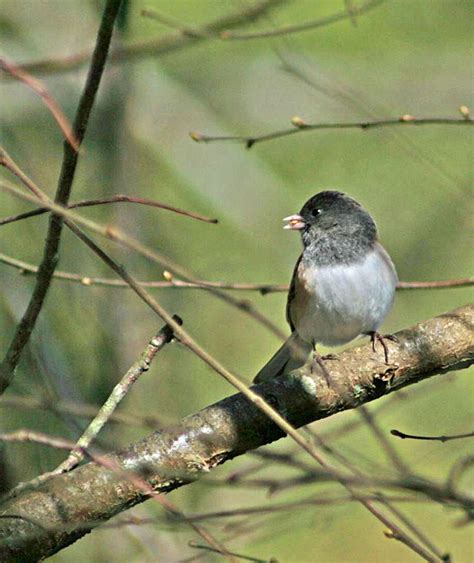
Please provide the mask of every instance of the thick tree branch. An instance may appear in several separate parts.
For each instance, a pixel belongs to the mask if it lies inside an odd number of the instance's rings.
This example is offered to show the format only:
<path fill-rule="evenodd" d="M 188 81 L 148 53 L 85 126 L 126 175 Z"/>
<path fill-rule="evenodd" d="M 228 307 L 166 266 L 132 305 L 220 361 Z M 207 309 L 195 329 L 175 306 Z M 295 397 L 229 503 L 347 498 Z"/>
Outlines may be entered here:
<path fill-rule="evenodd" d="M 106 463 L 88 463 L 67 474 L 56 477 L 35 490 L 25 492 L 0 507 L 0 553 L 4 561 L 23 561 L 28 553 L 28 560 L 49 556 L 70 544 L 107 519 L 145 500 L 148 496 L 136 481 L 137 474 L 158 492 L 167 492 L 196 479 L 202 474 L 232 458 L 282 437 L 282 431 L 242 394 L 236 394 L 183 419 L 180 423 L 160 433 L 155 433 L 121 452 L 108 456 Z M 253 388 L 293 425 L 298 427 L 347 409 L 351 409 L 434 375 L 468 367 L 474 362 L 474 305 L 468 305 L 398 333 L 399 343 L 390 343 L 390 365 L 383 364 L 383 354 L 374 354 L 368 344 L 342 353 L 338 362 L 331 362 L 331 377 L 336 385 L 329 389 L 323 378 L 315 379 L 304 368 L 288 378 L 283 378 Z"/>

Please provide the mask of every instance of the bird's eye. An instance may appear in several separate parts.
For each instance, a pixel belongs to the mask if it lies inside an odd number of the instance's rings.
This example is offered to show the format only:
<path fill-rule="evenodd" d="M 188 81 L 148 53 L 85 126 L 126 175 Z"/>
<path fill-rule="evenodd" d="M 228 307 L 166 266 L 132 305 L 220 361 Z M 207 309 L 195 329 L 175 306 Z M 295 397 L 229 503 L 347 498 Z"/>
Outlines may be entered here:
<path fill-rule="evenodd" d="M 313 217 L 317 217 L 321 212 L 321 210 L 316 208 L 314 209 L 312 209 L 311 213 Z"/>

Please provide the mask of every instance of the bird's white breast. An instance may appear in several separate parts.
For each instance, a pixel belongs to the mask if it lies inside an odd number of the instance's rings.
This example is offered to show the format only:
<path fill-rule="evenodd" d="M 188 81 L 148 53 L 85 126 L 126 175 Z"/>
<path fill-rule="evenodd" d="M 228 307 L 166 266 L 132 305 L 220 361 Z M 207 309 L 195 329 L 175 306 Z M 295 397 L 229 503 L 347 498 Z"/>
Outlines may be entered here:
<path fill-rule="evenodd" d="M 291 318 L 300 337 L 307 342 L 333 346 L 346 343 L 360 335 L 377 330 L 392 306 L 397 281 L 397 277 L 392 261 L 381 245 L 377 245 L 360 263 L 317 267 L 309 265 L 302 260 L 298 273 L 296 296 L 291 307 Z"/>

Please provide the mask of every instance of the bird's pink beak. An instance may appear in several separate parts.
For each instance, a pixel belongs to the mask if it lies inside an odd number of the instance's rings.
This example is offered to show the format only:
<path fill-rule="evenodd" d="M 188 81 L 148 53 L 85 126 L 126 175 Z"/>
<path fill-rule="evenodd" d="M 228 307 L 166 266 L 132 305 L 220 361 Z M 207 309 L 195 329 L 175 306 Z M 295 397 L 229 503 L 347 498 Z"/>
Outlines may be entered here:
<path fill-rule="evenodd" d="M 299 230 L 303 229 L 306 225 L 306 224 L 303 218 L 299 214 L 295 214 L 284 218 L 283 221 L 287 222 L 287 224 L 283 227 L 284 229 L 293 230 Z"/>

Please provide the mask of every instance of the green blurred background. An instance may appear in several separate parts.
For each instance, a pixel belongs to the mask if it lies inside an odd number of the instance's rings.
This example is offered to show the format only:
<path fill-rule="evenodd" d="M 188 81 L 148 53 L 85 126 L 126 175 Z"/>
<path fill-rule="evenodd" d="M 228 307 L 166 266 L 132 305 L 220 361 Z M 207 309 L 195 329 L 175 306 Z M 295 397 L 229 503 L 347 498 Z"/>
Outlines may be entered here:
<path fill-rule="evenodd" d="M 298 34 L 247 41 L 223 41 L 216 38 L 167 54 L 108 67 L 94 108 L 74 186 L 72 201 L 121 193 L 146 197 L 218 218 L 219 225 L 210 225 L 152 208 L 121 204 L 83 210 L 83 215 L 121 229 L 182 265 L 200 279 L 251 282 L 287 283 L 301 246 L 298 237 L 281 229 L 281 218 L 297 211 L 307 198 L 322 189 L 337 188 L 360 200 L 377 219 L 381 240 L 391 254 L 402 280 L 433 280 L 472 276 L 472 221 L 473 139 L 471 127 L 433 126 L 308 132 L 256 145 L 251 150 L 234 143 L 194 144 L 189 131 L 222 135 L 253 135 L 287 127 L 294 114 L 309 122 L 355 121 L 404 115 L 457 117 L 459 105 L 473 106 L 473 0 L 388 0 L 362 16 Z M 162 323 L 128 290 L 83 285 L 55 280 L 30 345 L 3 400 L 34 396 L 99 405 L 117 381 Z M 228 548 L 265 559 L 272 557 L 284 562 L 416 561 L 417 557 L 398 542 L 384 538 L 382 525 L 355 503 L 240 519 L 248 529 L 225 543 Z M 66 56 L 92 48 L 103 2 L 63 0 L 5 0 L 0 3 L 0 51 L 15 63 Z M 279 345 L 278 339 L 249 316 L 199 290 L 165 289 L 153 292 L 168 310 L 183 317 L 186 327 L 209 352 L 248 381 Z M 167 347 L 121 406 L 123 412 L 156 417 L 166 424 L 233 393 L 232 388 L 183 347 L 175 344 Z M 60 132 L 38 97 L 19 83 L 4 81 L 1 87 L 1 145 L 48 194 L 54 194 L 62 153 Z M 133 510 L 135 516 L 157 518 L 157 524 L 96 530 L 51 561 L 178 561 L 196 553 L 186 543 L 194 537 L 190 529 L 169 522 L 158 505 L 151 501 Z M 452 434 L 471 430 L 473 387 L 466 372 L 411 387 L 377 418 L 382 428 L 424 434 Z M 143 8 L 155 8 L 184 25 L 196 26 L 252 3 L 226 0 L 131 0 L 115 37 L 117 46 L 153 40 L 177 31 L 140 15 Z M 269 497 L 265 490 L 225 487 L 211 483 L 255 462 L 247 456 L 217 469 L 208 481 L 183 488 L 169 497 L 187 514 L 293 500 L 339 488 L 314 485 Z M 406 512 L 455 561 L 473 560 L 472 529 L 454 526 L 459 515 L 433 503 L 403 505 Z M 468 289 L 400 292 L 384 330 L 394 331 L 467 303 L 473 296 Z M 393 442 L 413 470 L 442 481 L 453 463 L 469 453 L 469 442 L 428 443 Z M 28 428 L 75 439 L 87 419 L 0 403 L 1 431 Z M 0 263 L 0 350 L 4 353 L 28 301 L 34 280 Z M 316 19 L 346 9 L 344 0 L 299 0 L 284 2 L 241 30 L 257 31 Z M 0 252 L 38 265 L 48 220 L 45 215 L 1 228 Z M 62 454 L 38 445 L 22 444 L 3 447 L 10 484 L 33 477 L 61 462 Z M 364 425 L 331 443 L 370 473 L 396 475 Z M 114 276 L 66 230 L 63 237 L 59 269 L 90 276 Z M 70 72 L 38 76 L 72 119 L 85 76 L 84 67 Z M 100 244 L 141 280 L 162 280 L 162 268 L 101 239 Z M 250 291 L 233 295 L 247 299 L 285 331 L 285 293 L 263 296 Z M 125 445 L 151 431 L 138 425 L 110 424 L 101 436 L 101 444 L 111 448 Z M 322 433 L 359 418 L 357 412 L 348 412 L 313 426 Z M 0 192 L 1 216 L 27 210 L 28 206 Z M 228 521 L 213 520 L 206 525 L 223 541 L 234 532 L 224 529 Z M 276 452 L 294 449 L 288 439 L 271 446 Z M 266 475 L 283 478 L 288 472 L 279 466 Z"/>

